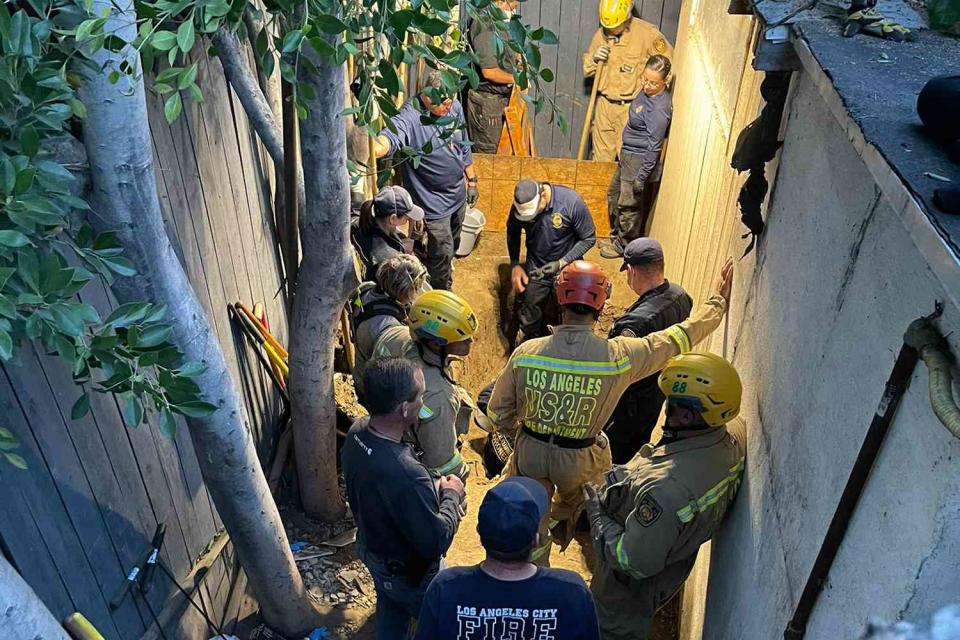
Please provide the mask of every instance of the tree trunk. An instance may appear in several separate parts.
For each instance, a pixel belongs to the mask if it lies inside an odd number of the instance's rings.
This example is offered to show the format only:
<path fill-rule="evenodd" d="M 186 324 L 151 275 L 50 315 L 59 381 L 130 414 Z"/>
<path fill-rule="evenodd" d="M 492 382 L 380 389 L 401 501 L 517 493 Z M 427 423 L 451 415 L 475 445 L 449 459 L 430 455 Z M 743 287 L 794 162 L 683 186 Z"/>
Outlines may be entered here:
<path fill-rule="evenodd" d="M 68 635 L 30 586 L 22 578 L 19 574 L 7 561 L 2 553 L 0 553 L 0 606 L 0 636 L 5 640 L 34 640 L 38 638 L 45 640 L 71 640 Z"/>
<path fill-rule="evenodd" d="M 118 68 L 124 57 L 139 72 L 140 62 L 137 53 L 128 47 L 123 54 L 101 51 L 97 61 L 104 70 L 88 78 L 80 94 L 89 112 L 83 128 L 93 186 L 91 222 L 100 230 L 116 230 L 127 257 L 141 270 L 138 276 L 117 279 L 112 288 L 120 303 L 146 300 L 166 305 L 174 328 L 171 340 L 189 361 L 202 361 L 209 367 L 197 380 L 207 400 L 220 408 L 207 418 L 187 421 L 207 487 L 235 547 L 268 624 L 284 634 L 299 637 L 320 624 L 321 614 L 311 603 L 295 565 L 277 509 L 258 460 L 250 432 L 246 410 L 229 371 L 222 349 L 166 234 L 156 186 L 142 76 L 110 85 L 107 71 Z M 105 29 L 129 42 L 137 35 L 133 0 L 93 0 L 93 13 L 112 13 Z"/>
<path fill-rule="evenodd" d="M 285 166 L 284 151 L 286 116 L 283 129 L 278 125 L 275 114 L 266 98 L 258 81 L 247 62 L 243 46 L 236 35 L 221 27 L 212 38 L 222 65 L 225 76 L 237 95 L 249 120 L 274 162 L 278 185 L 286 180 L 288 170 Z M 297 229 L 290 229 L 290 218 L 294 208 L 287 206 L 284 199 L 285 217 L 283 223 L 278 225 L 282 241 L 281 246 L 286 270 L 288 298 L 292 299 L 296 280 L 296 274 L 299 256 Z M 305 197 L 303 171 L 298 162 L 293 171 L 289 171 L 296 194 L 296 211 L 304 211 Z M 292 191 L 289 186 L 283 186 L 284 195 Z"/>
<path fill-rule="evenodd" d="M 344 515 L 344 503 L 338 488 L 336 457 L 336 410 L 333 389 L 333 365 L 339 316 L 349 292 L 357 283 L 353 268 L 349 232 L 349 180 L 346 168 L 345 117 L 341 115 L 344 105 L 344 68 L 318 56 L 308 44 L 301 52 L 317 66 L 318 74 L 310 74 L 302 64 L 299 70 L 300 82 L 312 85 L 316 98 L 308 101 L 309 117 L 300 123 L 301 151 L 307 190 L 307 205 L 301 215 L 303 258 L 300 266 L 291 330 L 290 367 L 290 386 L 297 467 L 304 510 L 328 523 Z"/>

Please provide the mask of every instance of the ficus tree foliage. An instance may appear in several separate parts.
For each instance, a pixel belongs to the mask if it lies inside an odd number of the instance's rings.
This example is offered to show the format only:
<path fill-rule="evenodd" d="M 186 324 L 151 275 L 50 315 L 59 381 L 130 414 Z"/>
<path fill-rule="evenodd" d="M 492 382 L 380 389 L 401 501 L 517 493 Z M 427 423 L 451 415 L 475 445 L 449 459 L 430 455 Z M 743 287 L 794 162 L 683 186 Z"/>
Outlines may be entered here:
<path fill-rule="evenodd" d="M 55 353 L 68 363 L 81 392 L 71 412 L 76 420 L 89 412 L 89 391 L 118 394 L 127 425 L 139 426 L 149 411 L 158 412 L 161 432 L 172 437 L 177 426 L 175 415 L 200 416 L 209 414 L 216 407 L 201 400 L 201 391 L 192 379 L 204 370 L 200 363 L 183 363 L 181 354 L 168 340 L 172 330 L 163 307 L 146 302 L 122 305 L 105 317 L 83 299 L 84 287 L 97 277 L 109 285 L 115 278 L 133 275 L 137 269 L 125 256 L 115 234 L 109 232 L 96 234 L 81 219 L 89 208 L 74 172 L 82 171 L 63 150 L 75 120 L 86 117 L 86 108 L 76 97 L 77 67 L 88 62 L 75 44 L 76 26 L 87 12 L 81 4 L 41 0 L 17 5 L 0 4 L 0 207 L 0 360 L 9 361 L 26 341 L 33 341 L 47 352 Z M 15 467 L 26 467 L 12 434 L 4 429 L 0 431 L 0 454 Z"/>

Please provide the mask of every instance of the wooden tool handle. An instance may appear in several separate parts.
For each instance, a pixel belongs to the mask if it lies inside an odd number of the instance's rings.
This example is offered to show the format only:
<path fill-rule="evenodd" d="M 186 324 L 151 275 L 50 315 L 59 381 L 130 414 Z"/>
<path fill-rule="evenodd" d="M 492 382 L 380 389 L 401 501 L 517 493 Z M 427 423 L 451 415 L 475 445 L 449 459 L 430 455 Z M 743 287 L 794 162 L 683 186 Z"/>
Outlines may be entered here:
<path fill-rule="evenodd" d="M 593 114 L 599 87 L 606 61 L 600 61 L 597 65 L 592 89 L 586 113 L 578 149 L 577 158 L 578 161 L 583 160 L 588 134 L 592 123 Z"/>

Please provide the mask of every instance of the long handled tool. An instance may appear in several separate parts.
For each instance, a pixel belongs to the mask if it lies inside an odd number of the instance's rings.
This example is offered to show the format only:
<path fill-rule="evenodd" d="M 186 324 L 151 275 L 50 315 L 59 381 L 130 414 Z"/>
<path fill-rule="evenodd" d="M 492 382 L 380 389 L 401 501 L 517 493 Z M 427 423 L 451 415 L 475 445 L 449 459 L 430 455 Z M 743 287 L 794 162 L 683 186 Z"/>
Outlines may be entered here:
<path fill-rule="evenodd" d="M 600 83 L 605 66 L 606 61 L 602 61 L 597 64 L 592 90 L 586 113 L 583 127 L 578 148 L 577 159 L 579 161 L 583 160 L 584 153 L 589 132 L 591 127 L 596 100 Z"/>

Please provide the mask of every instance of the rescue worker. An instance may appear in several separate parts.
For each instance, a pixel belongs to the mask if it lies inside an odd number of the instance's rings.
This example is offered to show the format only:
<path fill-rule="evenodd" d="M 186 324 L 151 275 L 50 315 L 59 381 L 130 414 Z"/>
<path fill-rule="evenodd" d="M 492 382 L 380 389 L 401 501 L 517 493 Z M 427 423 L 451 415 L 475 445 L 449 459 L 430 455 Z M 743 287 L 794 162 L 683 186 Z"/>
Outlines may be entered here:
<path fill-rule="evenodd" d="M 672 116 L 672 96 L 666 89 L 672 63 L 666 56 L 655 54 L 649 58 L 641 76 L 643 89 L 631 103 L 627 125 L 623 130 L 622 141 L 617 170 L 612 177 L 607 193 L 608 213 L 611 229 L 611 241 L 601 246 L 600 254 L 607 259 L 622 256 L 624 247 L 631 241 L 644 235 L 652 199 L 646 192 L 648 180 L 657 166 Z"/>
<path fill-rule="evenodd" d="M 590 485 L 584 486 L 585 508 L 599 561 L 592 583 L 604 640 L 635 640 L 646 638 L 654 612 L 679 590 L 694 565 L 700 545 L 713 538 L 738 490 L 744 464 L 746 431 L 742 421 L 734 421 L 741 403 L 741 383 L 735 368 L 723 358 L 710 353 L 688 353 L 672 359 L 663 370 L 658 382 L 667 399 L 667 419 L 662 440 L 655 446 L 646 444 L 628 464 L 612 468 L 599 491 Z"/>
<path fill-rule="evenodd" d="M 613 324 L 608 334 L 611 339 L 618 336 L 643 337 L 689 318 L 693 300 L 682 287 L 665 279 L 664 272 L 664 253 L 659 242 L 651 238 L 638 238 L 626 246 L 620 271 L 626 271 L 628 287 L 640 297 Z M 664 397 L 657 384 L 659 371 L 632 384 L 622 395 L 605 429 L 610 443 L 613 464 L 626 464 L 649 439 L 661 413 Z"/>
<path fill-rule="evenodd" d="M 656 54 L 672 57 L 672 48 L 655 26 L 631 15 L 633 0 L 600 0 L 599 13 L 601 27 L 594 35 L 583 58 L 583 74 L 585 78 L 597 76 L 598 63 L 603 63 L 603 71 L 594 81 L 599 83 L 592 128 L 592 159 L 600 161 L 615 161 L 620 148 L 622 132 L 627 122 L 630 104 L 642 89 L 641 74 L 649 57 Z"/>
<path fill-rule="evenodd" d="M 360 208 L 360 216 L 351 229 L 351 238 L 364 267 L 364 281 L 375 282 L 378 266 L 389 258 L 411 252 L 407 242 L 407 238 L 399 229 L 410 221 L 418 222 L 424 220 L 424 210 L 413 203 L 410 194 L 402 186 L 386 186 L 380 190 L 372 200 L 363 203 Z"/>
<path fill-rule="evenodd" d="M 517 312 L 521 336 L 518 341 L 547 334 L 544 307 L 553 302 L 556 277 L 565 266 L 583 257 L 596 241 L 595 226 L 585 203 L 575 191 L 567 187 L 525 179 L 516 184 L 513 204 L 507 223 L 507 248 L 512 267 L 511 278 L 513 290 L 520 298 Z M 526 260 L 521 266 L 520 260 L 521 238 L 525 234 Z"/>
<path fill-rule="evenodd" d="M 395 358 L 374 362 L 363 370 L 364 384 L 371 392 L 365 405 L 370 414 L 354 423 L 348 433 L 340 453 L 348 501 L 357 525 L 357 555 L 369 569 L 374 581 L 377 599 L 375 624 L 377 640 L 397 640 L 410 637 L 410 631 L 418 616 L 425 590 L 440 567 L 441 558 L 449 548 L 463 515 L 464 485 L 457 476 L 450 475 L 435 479 L 414 456 L 409 444 L 403 442 L 404 435 L 416 421 L 424 397 L 425 381 L 421 371 L 409 361 Z"/>
<path fill-rule="evenodd" d="M 375 347 L 374 360 L 386 357 L 403 357 L 412 361 L 422 369 L 426 383 L 426 391 L 418 422 L 411 432 L 415 447 L 420 451 L 423 464 L 435 475 L 442 476 L 453 473 L 465 480 L 470 472 L 460 453 L 461 437 L 467 433 L 473 409 L 473 402 L 468 393 L 454 381 L 449 368 L 450 357 L 466 357 L 471 349 L 473 337 L 478 327 L 478 321 L 470 305 L 460 296 L 449 291 L 433 290 L 421 294 L 413 303 L 408 318 L 409 327 L 390 327 L 383 332 Z"/>
<path fill-rule="evenodd" d="M 467 122 L 470 140 L 473 144 L 473 150 L 481 153 L 496 154 L 504 123 L 504 110 L 507 106 L 513 87 L 514 55 L 508 47 L 504 47 L 505 52 L 501 57 L 497 56 L 494 40 L 495 31 L 480 20 L 473 19 L 469 28 L 469 41 L 477 60 L 476 70 L 480 79 L 478 87 L 467 90 Z M 505 15 L 505 20 L 509 22 L 518 4 L 517 0 L 496 0 L 495 4 Z"/>
<path fill-rule="evenodd" d="M 583 501 L 582 488 L 586 482 L 599 482 L 611 465 L 609 445 L 602 431 L 626 387 L 661 369 L 669 359 L 703 340 L 719 325 L 726 308 L 732 282 L 732 259 L 728 259 L 721 271 L 717 292 L 695 310 L 689 319 L 643 338 L 619 337 L 609 339 L 595 335 L 592 330 L 610 293 L 610 285 L 600 266 L 584 261 L 575 261 L 561 272 L 557 286 L 557 297 L 562 309 L 562 325 L 553 329 L 553 335 L 528 341 L 518 347 L 497 380 L 486 412 L 495 429 L 512 431 L 519 427 L 514 452 L 507 465 L 506 475 L 522 475 L 540 481 L 554 498 L 551 515 L 541 521 L 540 546 L 536 552 L 538 564 L 549 564 L 552 529 L 564 547 L 572 536 L 573 522 Z"/>
<path fill-rule="evenodd" d="M 357 378 L 356 371 L 361 370 L 373 355 L 375 345 L 382 333 L 391 326 L 406 326 L 407 312 L 415 299 L 422 293 L 430 289 L 429 280 L 425 269 L 419 259 L 412 255 L 400 254 L 380 263 L 376 283 L 364 282 L 356 291 L 350 305 L 350 314 L 356 360 L 354 377 Z"/>
<path fill-rule="evenodd" d="M 479 197 L 469 140 L 464 129 L 464 114 L 459 100 L 441 94 L 443 83 L 440 71 L 428 68 L 421 78 L 419 95 L 409 99 L 391 120 L 394 130 L 385 127 L 374 140 L 375 153 L 378 158 L 394 154 L 404 147 L 411 147 L 419 153 L 419 163 L 404 162 L 403 181 L 415 204 L 425 210 L 426 251 L 422 258 L 435 289 L 449 289 L 452 284 L 452 259 L 459 243 L 466 207 L 474 205 Z M 421 117 L 452 118 L 452 125 L 421 122 Z"/>

